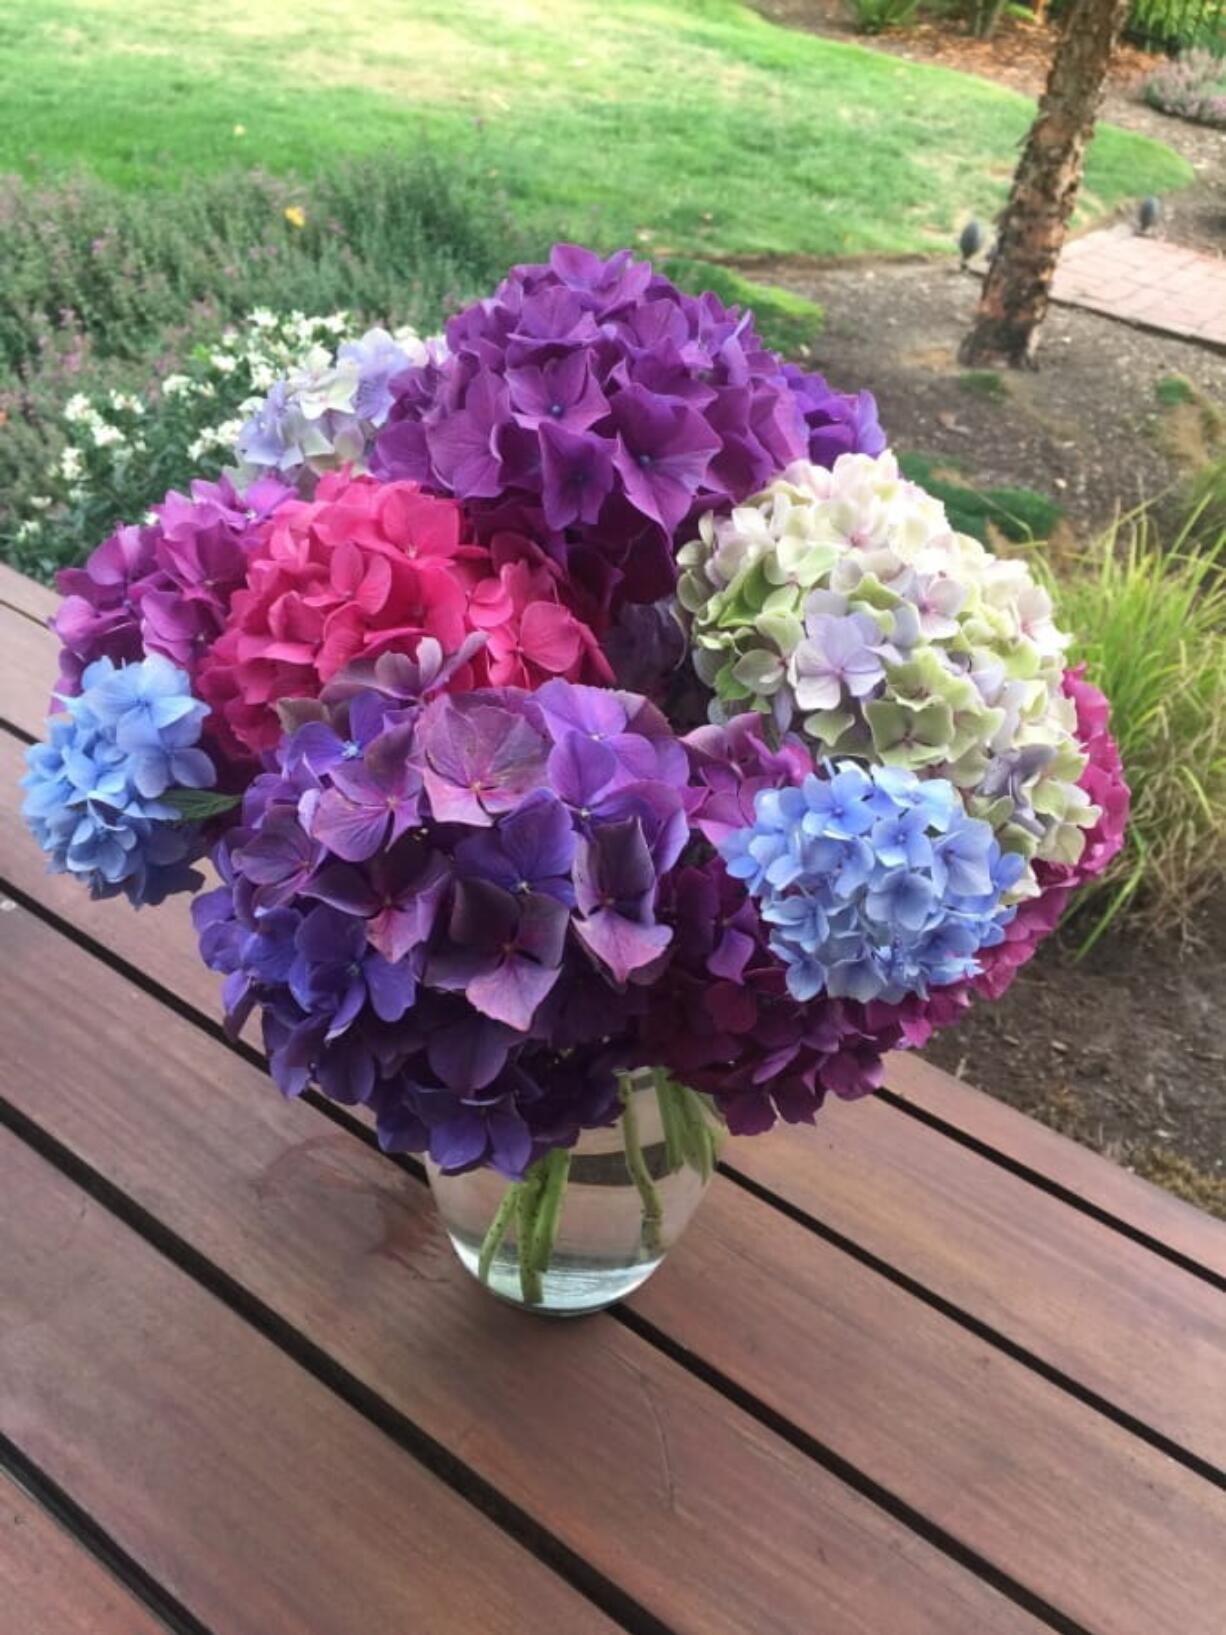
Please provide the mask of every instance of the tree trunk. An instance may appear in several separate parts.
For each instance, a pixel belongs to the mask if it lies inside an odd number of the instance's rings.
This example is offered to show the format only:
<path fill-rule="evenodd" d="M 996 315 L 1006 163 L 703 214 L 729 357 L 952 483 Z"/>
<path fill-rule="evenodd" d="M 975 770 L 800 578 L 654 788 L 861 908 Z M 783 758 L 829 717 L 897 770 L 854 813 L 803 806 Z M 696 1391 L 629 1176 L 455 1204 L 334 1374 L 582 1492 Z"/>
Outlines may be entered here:
<path fill-rule="evenodd" d="M 1010 197 L 1000 220 L 997 250 L 984 283 L 973 329 L 964 339 L 959 355 L 964 364 L 1003 362 L 1012 367 L 1032 366 L 1039 328 L 1048 307 L 1050 285 L 1080 184 L 1086 149 L 1102 99 L 1107 70 L 1127 12 L 1129 0 L 1074 0 L 1059 41 L 1046 88 L 1016 171 Z"/>

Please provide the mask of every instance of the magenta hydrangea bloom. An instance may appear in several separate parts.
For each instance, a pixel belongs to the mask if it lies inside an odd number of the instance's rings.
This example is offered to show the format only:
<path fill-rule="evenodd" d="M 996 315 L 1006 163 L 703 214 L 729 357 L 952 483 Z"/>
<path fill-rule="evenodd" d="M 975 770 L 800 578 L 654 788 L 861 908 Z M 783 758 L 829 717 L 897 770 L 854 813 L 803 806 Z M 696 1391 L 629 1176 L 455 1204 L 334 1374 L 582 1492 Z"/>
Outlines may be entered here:
<path fill-rule="evenodd" d="M 509 525 L 542 542 L 564 570 L 571 607 L 603 636 L 623 603 L 650 604 L 672 593 L 674 545 L 701 512 L 742 500 L 798 457 L 829 464 L 843 451 L 879 453 L 885 445 L 870 394 L 846 397 L 765 349 L 748 314 L 728 309 L 712 294 L 692 298 L 624 250 L 606 260 L 578 246 L 558 245 L 547 263 L 516 267 L 491 297 L 468 308 L 446 326 L 447 357 L 406 371 L 392 383 L 396 396 L 373 458 L 373 470 L 387 478 L 407 478 L 465 501 L 481 535 Z"/>
<path fill-rule="evenodd" d="M 62 644 L 57 692 L 71 696 L 79 691 L 84 669 L 101 657 L 125 664 L 158 653 L 194 677 L 198 664 L 225 625 L 234 591 L 244 583 L 248 556 L 259 536 L 259 526 L 290 493 L 277 480 L 262 479 L 240 497 L 227 477 L 214 482 L 195 481 L 189 496 L 172 491 L 154 511 L 154 524 L 121 527 L 93 551 L 83 567 L 62 570 L 56 581 L 65 598 L 52 624 Z"/>

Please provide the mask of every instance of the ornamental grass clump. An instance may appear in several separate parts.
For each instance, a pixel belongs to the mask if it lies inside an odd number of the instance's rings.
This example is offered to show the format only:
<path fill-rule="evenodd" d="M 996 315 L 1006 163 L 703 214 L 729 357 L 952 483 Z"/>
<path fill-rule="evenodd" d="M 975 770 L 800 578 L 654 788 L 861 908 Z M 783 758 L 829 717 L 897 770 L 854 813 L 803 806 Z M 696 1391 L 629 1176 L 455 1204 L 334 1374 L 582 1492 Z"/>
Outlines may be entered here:
<path fill-rule="evenodd" d="M 1134 802 L 1125 848 L 1113 866 L 1088 888 L 1080 902 L 1085 924 L 1094 939 L 1121 911 L 1152 925 L 1188 924 L 1193 910 L 1226 874 L 1226 533 L 1200 538 L 1201 506 L 1193 511 L 1172 545 L 1164 548 L 1145 512 L 1111 528 L 1053 587 L 1060 615 L 1074 635 L 1073 653 L 1086 662 L 1112 699 L 1112 731 L 1129 773 Z"/>

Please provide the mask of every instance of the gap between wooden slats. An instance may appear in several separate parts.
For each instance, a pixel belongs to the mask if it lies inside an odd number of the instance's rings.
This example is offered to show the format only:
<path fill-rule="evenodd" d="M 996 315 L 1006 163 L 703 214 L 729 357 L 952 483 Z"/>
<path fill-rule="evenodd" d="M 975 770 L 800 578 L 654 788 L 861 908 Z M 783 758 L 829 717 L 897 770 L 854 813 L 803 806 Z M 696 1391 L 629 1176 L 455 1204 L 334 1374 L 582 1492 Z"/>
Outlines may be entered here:
<path fill-rule="evenodd" d="M 167 1635 L 209 1635 L 200 1624 L 181 1618 L 178 1608 L 166 1608 L 166 1618 L 158 1617 L 92 1554 L 25 1489 L 3 1472 L 6 1450 L 0 1442 L 0 1626 L 16 1635 Z"/>
<path fill-rule="evenodd" d="M 8 1131 L 0 1132 L 1 1211 L 6 1251 L 0 1258 L 0 1364 L 5 1382 L 0 1429 L 159 1582 L 220 1635 L 352 1635 L 355 1605 L 369 1629 L 440 1629 L 451 1635 L 523 1635 L 525 1608 L 541 1628 L 614 1635 L 608 1618 L 124 1225 Z"/>
<path fill-rule="evenodd" d="M 1215 1603 L 1217 1541 L 1226 1522 L 1226 1502 L 1195 1478 L 1007 1360 L 782 1219 L 774 1211 L 718 1186 L 679 1252 L 634 1304 L 653 1326 L 644 1336 L 664 1347 L 727 1391 L 732 1380 L 753 1400 L 742 1405 L 903 1519 L 900 1504 L 974 1550 L 1093 1627 L 1104 1602 L 1112 1604 L 1112 1633 L 1160 1631 L 1170 1617 L 1188 1635 Z M 191 1174 L 211 1203 L 241 1217 L 242 1196 L 231 1206 L 218 1181 Z M 364 1174 L 372 1194 L 389 1183 L 373 1153 Z M 19 962 L 36 985 L 38 960 L 27 956 Z M 423 1191 L 405 1205 L 429 1211 Z M 228 1085 L 233 1069 L 220 1068 L 211 1077 Z M 251 1094 L 269 1092 L 252 1078 Z"/>

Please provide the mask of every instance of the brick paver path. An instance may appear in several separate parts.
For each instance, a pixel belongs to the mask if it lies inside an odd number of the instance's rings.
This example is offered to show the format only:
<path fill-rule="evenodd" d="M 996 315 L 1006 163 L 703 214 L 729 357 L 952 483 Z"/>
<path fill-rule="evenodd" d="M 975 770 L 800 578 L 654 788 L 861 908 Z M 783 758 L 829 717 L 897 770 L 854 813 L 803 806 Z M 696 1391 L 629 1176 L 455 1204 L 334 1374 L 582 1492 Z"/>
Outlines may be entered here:
<path fill-rule="evenodd" d="M 1056 301 L 1099 311 L 1120 319 L 1215 345 L 1226 346 L 1226 259 L 1157 239 L 1139 236 L 1130 226 L 1122 225 L 1086 234 L 1065 244 L 1056 273 L 1052 293 Z"/>

